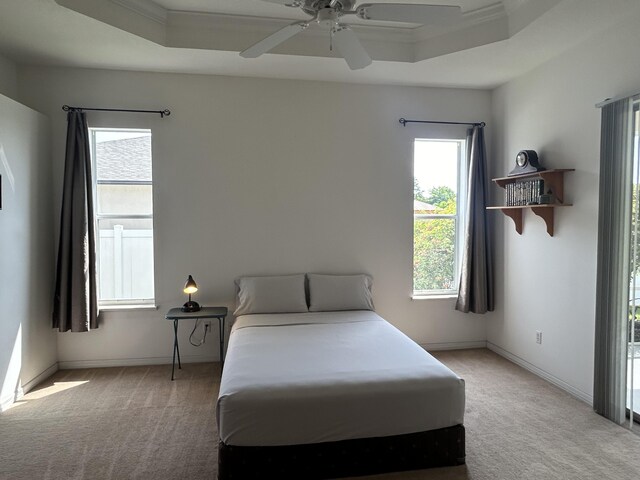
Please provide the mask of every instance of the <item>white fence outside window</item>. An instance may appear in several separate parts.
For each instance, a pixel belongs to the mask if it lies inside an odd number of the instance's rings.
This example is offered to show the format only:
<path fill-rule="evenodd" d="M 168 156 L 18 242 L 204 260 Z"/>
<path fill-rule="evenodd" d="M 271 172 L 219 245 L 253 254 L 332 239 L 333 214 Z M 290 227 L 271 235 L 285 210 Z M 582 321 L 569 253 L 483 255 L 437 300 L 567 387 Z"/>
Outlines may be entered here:
<path fill-rule="evenodd" d="M 99 247 L 100 251 L 99 272 L 99 296 L 102 300 L 145 299 L 154 297 L 153 266 L 153 230 L 126 229 L 121 225 L 114 225 L 113 229 L 99 229 Z"/>

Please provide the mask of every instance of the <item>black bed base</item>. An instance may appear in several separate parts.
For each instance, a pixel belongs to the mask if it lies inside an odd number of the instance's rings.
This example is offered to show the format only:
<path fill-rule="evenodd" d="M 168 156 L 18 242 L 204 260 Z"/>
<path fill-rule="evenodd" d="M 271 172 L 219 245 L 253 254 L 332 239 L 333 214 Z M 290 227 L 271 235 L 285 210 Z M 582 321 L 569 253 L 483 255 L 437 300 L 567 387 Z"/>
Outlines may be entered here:
<path fill-rule="evenodd" d="M 364 475 L 447 466 L 461 465 L 465 463 L 465 430 L 461 424 L 453 427 L 423 432 L 386 437 L 381 437 L 303 445 L 281 446 L 232 446 L 219 441 L 218 480 L 279 479 L 314 480 Z"/>

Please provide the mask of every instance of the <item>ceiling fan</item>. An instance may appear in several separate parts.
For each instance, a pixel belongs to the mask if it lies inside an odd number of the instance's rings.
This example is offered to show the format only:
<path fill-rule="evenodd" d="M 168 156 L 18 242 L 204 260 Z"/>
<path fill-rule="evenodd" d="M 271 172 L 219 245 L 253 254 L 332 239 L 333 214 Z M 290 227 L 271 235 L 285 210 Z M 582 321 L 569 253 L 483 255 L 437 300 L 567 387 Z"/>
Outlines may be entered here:
<path fill-rule="evenodd" d="M 346 15 L 353 15 L 364 20 L 387 21 L 420 24 L 431 24 L 450 25 L 461 19 L 461 10 L 459 6 L 419 4 L 369 3 L 361 4 L 354 9 L 357 0 L 263 0 L 273 3 L 277 3 L 288 7 L 299 8 L 312 17 L 308 20 L 295 22 L 272 34 L 240 53 L 243 58 L 256 58 L 269 51 L 295 35 L 305 30 L 314 22 L 328 28 L 332 42 L 352 70 L 361 69 L 371 64 L 372 60 L 349 25 L 342 23 L 341 18 Z"/>

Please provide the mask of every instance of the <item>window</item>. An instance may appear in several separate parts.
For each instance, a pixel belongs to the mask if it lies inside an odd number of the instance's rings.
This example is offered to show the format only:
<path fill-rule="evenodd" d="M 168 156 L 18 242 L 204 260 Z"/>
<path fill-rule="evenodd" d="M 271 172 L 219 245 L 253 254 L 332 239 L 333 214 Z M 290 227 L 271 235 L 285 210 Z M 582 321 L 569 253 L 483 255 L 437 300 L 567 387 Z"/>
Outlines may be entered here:
<path fill-rule="evenodd" d="M 154 303 L 153 224 L 151 130 L 110 129 L 92 128 L 90 132 L 94 177 L 95 212 L 97 228 L 98 286 L 98 299 L 100 307 L 117 306 L 145 305 Z"/>
<path fill-rule="evenodd" d="M 463 212 L 463 204 L 461 200 L 465 198 L 465 141 L 460 139 L 449 140 L 414 139 L 414 233 L 413 256 L 413 284 L 414 296 L 421 296 L 454 294 L 457 290 L 462 236 L 461 231 Z"/>

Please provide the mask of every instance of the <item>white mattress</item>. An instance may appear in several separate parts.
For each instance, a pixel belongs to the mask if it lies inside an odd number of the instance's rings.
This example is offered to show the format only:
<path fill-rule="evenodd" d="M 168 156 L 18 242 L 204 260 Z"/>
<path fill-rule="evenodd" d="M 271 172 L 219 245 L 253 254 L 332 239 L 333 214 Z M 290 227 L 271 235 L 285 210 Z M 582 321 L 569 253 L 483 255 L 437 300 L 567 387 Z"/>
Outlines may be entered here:
<path fill-rule="evenodd" d="M 465 402 L 464 381 L 393 326 L 372 311 L 245 315 L 237 318 L 230 336 L 216 412 L 220 437 L 227 445 L 244 446 L 269 446 L 305 444 L 420 432 L 462 424 Z"/>

